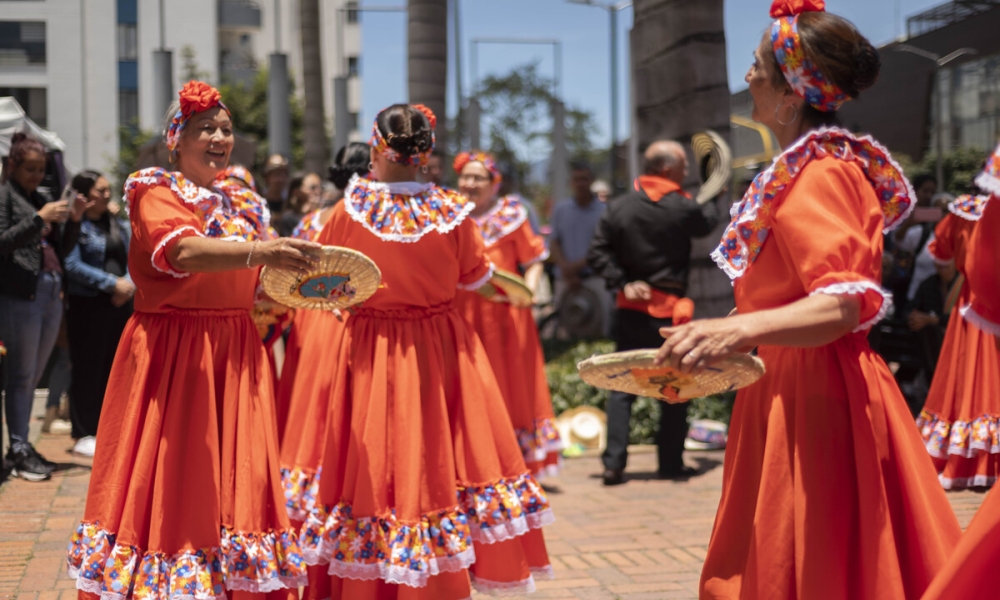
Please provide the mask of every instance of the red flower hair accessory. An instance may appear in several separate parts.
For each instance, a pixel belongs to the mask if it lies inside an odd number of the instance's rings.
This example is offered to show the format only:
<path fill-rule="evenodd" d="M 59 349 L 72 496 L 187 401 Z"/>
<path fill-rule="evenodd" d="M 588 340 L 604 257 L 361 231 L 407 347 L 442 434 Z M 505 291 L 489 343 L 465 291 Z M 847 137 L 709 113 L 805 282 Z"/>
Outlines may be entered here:
<path fill-rule="evenodd" d="M 413 104 L 412 107 L 422 113 L 427 118 L 429 123 L 432 130 L 436 129 L 437 119 L 435 113 L 428 107 L 422 104 Z"/>
<path fill-rule="evenodd" d="M 774 0 L 771 7 L 770 16 L 775 19 L 787 16 L 794 16 L 806 12 L 821 12 L 825 11 L 825 0 Z"/>
<path fill-rule="evenodd" d="M 372 134 L 369 143 L 375 151 L 395 163 L 406 165 L 417 165 L 423 167 L 428 163 L 436 142 L 436 137 L 434 131 L 437 121 L 433 111 L 423 105 L 410 105 L 423 114 L 428 119 L 431 130 L 431 147 L 423 152 L 411 155 L 404 155 L 389 146 L 388 142 L 379 129 L 377 115 L 374 122 Z M 384 109 L 377 114 L 383 113 Z"/>
<path fill-rule="evenodd" d="M 502 182 L 503 178 L 495 159 L 491 154 L 481 151 L 476 151 L 460 153 L 453 161 L 453 168 L 458 175 L 465 166 L 472 162 L 479 162 L 488 170 L 491 176 L 491 180 L 494 186 L 495 193 Z"/>
<path fill-rule="evenodd" d="M 217 89 L 204 82 L 192 80 L 185 84 L 179 93 L 180 108 L 173 117 L 166 133 L 166 146 L 173 155 L 179 142 L 180 135 L 189 118 L 194 114 L 208 110 L 217 106 L 222 107 L 226 112 L 231 114 L 229 110 L 221 100 L 221 94 Z"/>

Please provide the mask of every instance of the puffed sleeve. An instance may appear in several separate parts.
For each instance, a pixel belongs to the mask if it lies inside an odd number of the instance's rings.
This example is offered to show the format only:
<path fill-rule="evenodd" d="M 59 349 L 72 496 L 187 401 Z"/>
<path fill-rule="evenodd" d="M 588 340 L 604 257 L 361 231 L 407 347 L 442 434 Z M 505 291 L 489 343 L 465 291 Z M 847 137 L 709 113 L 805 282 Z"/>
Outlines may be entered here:
<path fill-rule="evenodd" d="M 1000 200 L 995 197 L 988 203 L 972 237 L 967 259 L 967 278 L 971 299 L 971 303 L 961 309 L 962 316 L 971 323 L 990 334 L 1000 336 L 1000 258 Z"/>
<path fill-rule="evenodd" d="M 524 268 L 546 259 L 549 254 L 543 238 L 534 232 L 529 221 L 526 219 L 511 235 L 515 243 L 517 263 Z"/>
<path fill-rule="evenodd" d="M 485 254 L 485 245 L 479 228 L 471 218 L 467 218 L 454 230 L 458 240 L 459 279 L 457 288 L 472 291 L 483 286 L 493 274 L 494 267 Z"/>
<path fill-rule="evenodd" d="M 881 269 L 883 216 L 873 189 L 858 166 L 833 158 L 825 158 L 813 162 L 806 166 L 774 211 L 772 234 L 786 263 L 792 265 L 807 294 L 855 295 L 861 298 L 861 319 L 857 331 L 868 329 L 885 315 L 891 306 L 891 295 L 880 287 Z"/>
<path fill-rule="evenodd" d="M 928 251 L 934 261 L 938 263 L 949 263 L 954 260 L 955 256 L 958 225 L 960 224 L 957 217 L 953 213 L 949 213 L 935 226 L 934 238 L 928 245 Z"/>
<path fill-rule="evenodd" d="M 167 259 L 168 250 L 185 237 L 196 236 L 204 237 L 202 230 L 203 222 L 165 186 L 150 188 L 135 201 L 130 214 L 133 233 L 133 242 L 151 254 L 152 265 L 156 270 L 177 277 L 184 277 L 190 274 L 181 271 L 172 266 Z"/>

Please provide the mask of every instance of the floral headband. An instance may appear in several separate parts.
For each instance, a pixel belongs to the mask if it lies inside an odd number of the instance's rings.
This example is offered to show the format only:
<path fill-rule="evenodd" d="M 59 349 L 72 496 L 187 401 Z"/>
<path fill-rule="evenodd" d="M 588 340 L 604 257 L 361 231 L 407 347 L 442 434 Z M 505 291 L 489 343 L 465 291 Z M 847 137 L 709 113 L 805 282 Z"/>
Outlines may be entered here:
<path fill-rule="evenodd" d="M 797 26 L 798 16 L 804 12 L 821 12 L 825 10 L 825 0 L 773 0 L 770 15 L 776 19 L 771 28 L 771 39 L 773 51 L 786 80 L 795 93 L 806 100 L 808 104 L 823 112 L 836 112 L 848 99 L 847 95 L 835 84 L 827 79 L 806 55 L 802 46 Z"/>
<path fill-rule="evenodd" d="M 372 135 L 369 143 L 375 151 L 384 156 L 389 160 L 398 164 L 424 166 L 428 163 L 436 141 L 434 131 L 436 127 L 436 115 L 427 107 L 421 104 L 410 105 L 415 109 L 424 114 L 430 124 L 432 140 L 430 148 L 424 152 L 411 155 L 404 155 L 389 146 L 388 141 L 382 134 L 379 128 L 377 116 L 374 123 Z"/>
<path fill-rule="evenodd" d="M 489 171 L 495 192 L 498 190 L 503 180 L 503 176 L 498 167 L 495 159 L 491 154 L 477 150 L 470 152 L 463 152 L 456 157 L 453 163 L 453 170 L 459 175 L 466 165 L 472 162 L 479 162 Z"/>
<path fill-rule="evenodd" d="M 221 100 L 221 95 L 218 90 L 204 82 L 191 80 L 179 92 L 180 107 L 173 117 L 166 133 L 166 145 L 171 154 L 175 152 L 183 129 L 192 115 L 218 106 L 223 108 L 226 112 L 231 114 L 229 110 Z"/>

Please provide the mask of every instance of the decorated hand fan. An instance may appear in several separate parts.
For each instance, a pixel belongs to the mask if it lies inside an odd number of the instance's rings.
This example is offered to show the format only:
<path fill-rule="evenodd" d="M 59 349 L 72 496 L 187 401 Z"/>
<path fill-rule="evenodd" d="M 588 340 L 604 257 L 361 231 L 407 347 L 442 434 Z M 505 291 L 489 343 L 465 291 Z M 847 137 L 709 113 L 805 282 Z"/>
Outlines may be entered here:
<path fill-rule="evenodd" d="M 359 303 L 371 297 L 377 290 L 381 282 L 381 274 L 376 264 L 364 254 L 346 248 L 324 245 L 322 257 L 309 273 L 301 275 L 289 270 L 264 267 L 260 278 L 263 289 L 275 301 L 290 307 L 327 310 L 342 309 Z"/>
<path fill-rule="evenodd" d="M 506 302 L 520 308 L 531 306 L 533 298 L 533 293 L 522 278 L 512 273 L 497 269 L 488 282 L 477 290 L 485 298 L 494 302 Z"/>
<path fill-rule="evenodd" d="M 653 366 L 657 349 L 642 349 L 595 356 L 580 362 L 577 366 L 581 377 L 587 383 L 596 387 L 659 399 L 672 403 L 684 402 L 691 399 L 743 388 L 757 381 L 765 372 L 764 364 L 760 359 L 748 354 L 735 354 L 714 363 L 698 374 L 687 374 L 666 365 Z"/>

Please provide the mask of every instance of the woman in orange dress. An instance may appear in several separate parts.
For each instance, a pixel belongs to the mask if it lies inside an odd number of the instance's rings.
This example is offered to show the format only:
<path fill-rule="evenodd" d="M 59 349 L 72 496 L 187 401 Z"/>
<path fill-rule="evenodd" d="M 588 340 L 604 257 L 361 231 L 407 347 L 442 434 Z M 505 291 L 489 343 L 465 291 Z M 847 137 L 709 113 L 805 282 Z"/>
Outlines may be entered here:
<path fill-rule="evenodd" d="M 513 594 L 534 590 L 533 574 L 551 572 L 540 527 L 553 520 L 546 496 L 527 469 L 483 347 L 453 304 L 458 289 L 473 290 L 487 282 L 492 272 L 476 223 L 466 218 L 474 206 L 458 193 L 413 181 L 433 149 L 433 115 L 424 108 L 396 104 L 379 113 L 373 132 L 371 158 L 377 182 L 356 176 L 316 241 L 354 249 L 368 255 L 382 270 L 382 287 L 346 320 L 346 336 L 330 352 L 324 368 L 335 371 L 333 390 L 308 402 L 329 404 L 319 463 L 322 467 L 313 508 L 308 514 L 299 539 L 308 565 L 323 565 L 322 577 L 310 568 L 310 597 L 358 600 L 417 599 L 454 600 L 471 596 L 470 581 L 479 591 Z"/>
<path fill-rule="evenodd" d="M 489 301 L 477 292 L 461 291 L 456 298 L 457 305 L 484 345 L 512 421 L 527 466 L 538 476 L 558 474 L 562 445 L 553 423 L 554 415 L 537 328 L 530 308 L 517 308 L 510 304 Z M 454 168 L 458 175 L 459 191 L 475 205 L 471 214 L 483 235 L 487 256 L 496 268 L 515 274 L 523 271 L 528 288 L 535 290 L 542 271 L 542 262 L 548 255 L 543 238 L 534 233 L 529 222 L 527 209 L 517 195 L 496 197 L 503 177 L 491 155 L 477 151 L 461 154 L 455 159 Z"/>
<path fill-rule="evenodd" d="M 961 306 L 960 313 L 963 318 L 986 335 L 996 348 L 1000 349 L 1000 268 L 1000 203 L 996 200 L 1000 193 L 1000 146 L 987 163 L 986 170 L 975 180 L 979 186 L 993 194 L 982 211 L 982 215 L 971 237 L 965 262 L 967 282 L 967 303 Z M 938 600 L 985 597 L 985 590 L 996 589 L 996 569 L 1000 559 L 1000 490 L 994 488 L 988 495 L 965 532 L 955 550 L 924 596 L 924 600 Z M 999 359 L 984 376 L 995 379 L 1000 371 Z"/>
<path fill-rule="evenodd" d="M 916 422 L 939 475 L 939 479 L 945 490 L 994 485 L 1000 470 L 1000 375 L 997 368 L 1000 358 L 992 336 L 970 320 L 962 318 L 958 310 L 952 310 L 938 363 L 925 406 Z M 971 294 L 968 278 L 969 241 L 975 232 L 989 197 L 965 195 L 949 204 L 949 214 L 935 227 L 935 239 L 927 247 L 933 259 L 940 262 L 954 262 L 957 272 L 966 279 L 955 304 L 960 307 L 968 304 Z"/>
<path fill-rule="evenodd" d="M 308 460 L 303 464 L 299 464 L 297 457 L 299 447 L 314 448 L 315 433 L 323 431 L 324 418 L 312 413 L 313 409 L 325 412 L 325 405 L 308 401 L 300 403 L 292 424 L 288 423 L 293 391 L 303 386 L 311 391 L 302 391 L 307 399 L 324 397 L 325 393 L 312 393 L 324 387 L 323 381 L 334 375 L 323 367 L 317 352 L 322 352 L 329 339 L 324 342 L 322 337 L 341 331 L 344 315 L 335 316 L 332 312 L 302 309 L 295 312 L 285 344 L 285 357 L 277 387 L 279 445 L 282 452 L 282 476 L 289 513 L 294 522 L 303 520 L 294 507 L 302 503 L 302 494 L 307 491 L 317 467 L 315 460 Z M 352 142 L 339 150 L 330 169 L 330 180 L 338 190 L 343 191 L 352 176 L 368 172 L 370 149 L 366 143 Z M 292 238 L 314 241 L 332 213 L 333 205 L 322 207 L 305 215 L 292 232 Z M 316 336 L 317 348 L 303 352 L 303 343 L 307 332 L 315 327 L 325 332 Z M 292 430 L 288 445 L 283 442 L 286 429 Z M 304 356 L 307 364 L 299 370 Z"/>
<path fill-rule="evenodd" d="M 769 127 L 785 149 L 772 166 L 757 177 L 738 206 L 714 258 L 733 281 L 738 315 L 699 321 L 661 330 L 666 340 L 657 357 L 686 371 L 695 371 L 726 355 L 756 347 L 768 371 L 759 381 L 739 392 L 731 421 L 720 505 L 701 577 L 701 599 L 916 599 L 921 595 L 958 540 L 960 529 L 888 367 L 867 344 L 866 333 L 889 309 L 890 297 L 879 286 L 884 228 L 897 226 L 911 209 L 915 195 L 896 164 L 876 142 L 835 127 L 837 107 L 874 83 L 879 68 L 878 53 L 850 22 L 822 11 L 822 2 L 785 0 L 772 6 L 773 25 L 755 53 L 755 61 L 746 78 L 754 101 L 753 118 Z"/>
<path fill-rule="evenodd" d="M 67 563 L 82 598 L 173 597 L 222 598 L 229 594 L 276 592 L 279 597 L 294 596 L 307 579 L 302 554 L 282 505 L 272 387 L 264 349 L 250 317 L 260 265 L 306 271 L 319 253 L 316 244 L 294 240 L 259 241 L 268 223 L 258 198 L 215 186 L 217 174 L 227 166 L 233 143 L 231 119 L 216 90 L 199 81 L 186 84 L 165 138 L 180 171 L 146 169 L 130 176 L 124 193 L 133 231 L 128 267 L 136 286 L 135 311 L 124 331 L 108 384 L 84 518 L 70 544 Z"/>
<path fill-rule="evenodd" d="M 286 355 L 278 388 L 278 415 L 281 476 L 285 499 L 285 508 L 294 527 L 298 530 L 310 512 L 314 509 L 322 467 L 320 460 L 326 440 L 325 436 L 330 403 L 317 400 L 330 397 L 332 386 L 343 373 L 327 367 L 336 361 L 334 353 L 339 350 L 346 329 L 344 322 L 349 313 L 299 309 L 296 313 L 286 344 Z M 368 173 L 370 147 L 365 143 L 353 142 L 340 149 L 330 170 L 330 180 L 342 192 L 352 177 Z M 292 232 L 292 237 L 315 241 L 333 211 L 332 204 L 307 214 Z M 318 591 L 311 588 L 305 590 L 305 598 L 327 598 L 329 593 L 324 567 L 314 567 Z"/>

